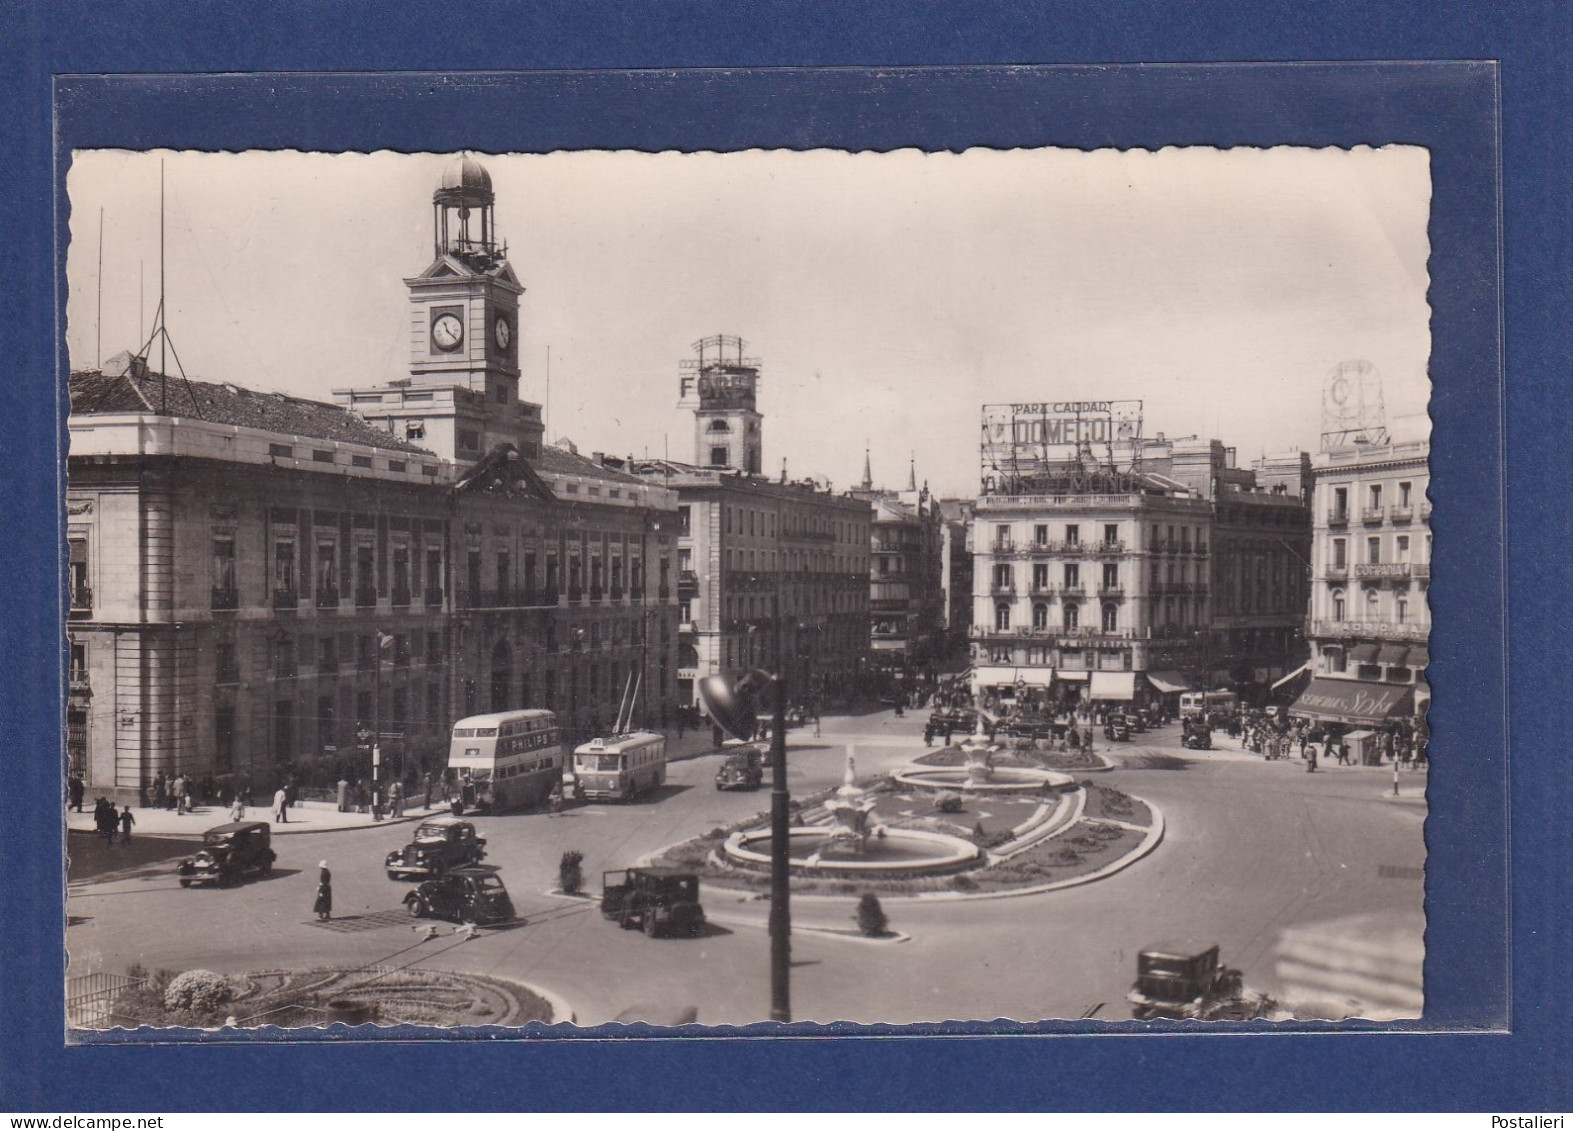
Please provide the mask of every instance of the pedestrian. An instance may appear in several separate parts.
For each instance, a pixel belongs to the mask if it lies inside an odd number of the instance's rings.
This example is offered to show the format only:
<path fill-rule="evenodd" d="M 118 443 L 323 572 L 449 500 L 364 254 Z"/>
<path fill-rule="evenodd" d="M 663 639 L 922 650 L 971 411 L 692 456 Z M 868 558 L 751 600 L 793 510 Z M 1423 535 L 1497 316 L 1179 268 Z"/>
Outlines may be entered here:
<path fill-rule="evenodd" d="M 924 742 L 926 747 L 932 747 L 935 731 L 934 723 L 930 721 L 925 725 L 924 732 Z"/>
<path fill-rule="evenodd" d="M 73 773 L 68 780 L 69 807 L 79 813 L 83 812 L 82 806 L 85 796 L 85 783 L 80 775 Z"/>
<path fill-rule="evenodd" d="M 1307 772 L 1312 773 L 1316 772 L 1317 768 L 1317 764 L 1316 748 L 1313 746 L 1309 748 L 1309 758 L 1307 764 Z"/>
<path fill-rule="evenodd" d="M 131 837 L 131 829 L 135 822 L 135 818 L 128 803 L 118 817 L 122 839 L 128 841 Z"/>
<path fill-rule="evenodd" d="M 391 785 L 390 790 L 391 816 L 395 819 L 401 819 L 404 815 L 404 791 L 402 783 L 396 781 Z"/>
<path fill-rule="evenodd" d="M 281 786 L 274 794 L 272 806 L 272 816 L 274 823 L 287 823 L 287 791 Z"/>
<path fill-rule="evenodd" d="M 229 818 L 231 822 L 237 823 L 245 819 L 246 810 L 244 799 L 237 793 L 229 812 Z"/>
<path fill-rule="evenodd" d="M 423 774 L 422 779 L 424 793 L 423 808 L 428 809 L 432 808 L 433 788 L 433 778 L 431 773 L 428 771 Z"/>
<path fill-rule="evenodd" d="M 286 809 L 293 807 L 298 803 L 298 783 L 296 777 L 292 774 L 286 778 L 284 785 L 285 799 Z"/>
<path fill-rule="evenodd" d="M 331 873 L 326 860 L 321 860 L 319 864 L 319 880 L 313 909 L 320 921 L 331 920 L 332 898 Z"/>
<path fill-rule="evenodd" d="M 190 812 L 192 800 L 192 785 L 190 779 L 183 774 L 178 780 L 177 801 L 177 815 L 183 815 Z"/>
<path fill-rule="evenodd" d="M 168 787 L 164 771 L 160 769 L 155 777 L 153 785 L 153 800 L 155 808 L 162 809 L 166 807 Z"/>
<path fill-rule="evenodd" d="M 371 797 L 371 804 L 373 820 L 379 822 L 384 819 L 383 804 L 383 793 L 380 783 L 373 783 Z"/>

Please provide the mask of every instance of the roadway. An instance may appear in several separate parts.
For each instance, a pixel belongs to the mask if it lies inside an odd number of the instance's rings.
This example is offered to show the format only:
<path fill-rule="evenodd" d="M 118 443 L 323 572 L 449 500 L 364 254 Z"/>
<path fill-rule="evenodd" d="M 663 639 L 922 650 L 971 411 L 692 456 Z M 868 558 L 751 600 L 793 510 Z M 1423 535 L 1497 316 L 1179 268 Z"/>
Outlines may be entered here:
<path fill-rule="evenodd" d="M 1251 987 L 1273 992 L 1271 949 L 1282 928 L 1367 911 L 1414 910 L 1420 908 L 1424 807 L 1388 801 L 1387 772 L 1335 766 L 1310 775 L 1298 761 L 1268 763 L 1237 751 L 1181 752 L 1172 727 L 1109 750 L 1118 767 L 1100 779 L 1161 805 L 1169 821 L 1165 841 L 1151 856 L 1105 881 L 1040 896 L 925 904 L 886 899 L 891 926 L 910 938 L 897 944 L 804 930 L 793 935 L 793 1014 L 799 1020 L 911 1023 L 961 1020 L 1123 1017 L 1137 949 L 1162 939 L 1217 941 Z M 400 905 L 408 886 L 385 879 L 382 858 L 413 832 L 407 823 L 275 838 L 280 857 L 274 876 L 230 889 L 181 889 L 155 847 L 132 867 L 69 885 L 69 943 L 73 974 L 131 966 L 224 971 L 414 963 L 495 975 L 548 988 L 572 1004 L 581 1024 L 600 1024 L 627 1012 L 659 1019 L 693 1004 L 705 1025 L 748 1024 L 768 1017 L 768 950 L 763 904 L 707 888 L 704 906 L 716 923 L 703 939 L 649 939 L 602 920 L 593 905 L 550 896 L 563 850 L 583 851 L 587 888 L 598 890 L 601 869 L 623 867 L 648 852 L 768 808 L 770 793 L 718 793 L 711 782 L 719 754 L 672 763 L 667 786 L 656 797 L 629 805 L 583 806 L 557 814 L 507 814 L 477 819 L 526 925 L 484 932 L 477 939 L 418 941 Z M 861 777 L 920 755 L 922 718 L 886 713 L 826 720 L 821 738 L 804 729 L 791 732 L 789 784 L 795 796 L 838 784 L 850 745 Z M 797 924 L 852 927 L 853 901 L 799 898 L 793 908 Z M 310 913 L 319 859 L 334 870 L 335 920 L 320 926 Z"/>

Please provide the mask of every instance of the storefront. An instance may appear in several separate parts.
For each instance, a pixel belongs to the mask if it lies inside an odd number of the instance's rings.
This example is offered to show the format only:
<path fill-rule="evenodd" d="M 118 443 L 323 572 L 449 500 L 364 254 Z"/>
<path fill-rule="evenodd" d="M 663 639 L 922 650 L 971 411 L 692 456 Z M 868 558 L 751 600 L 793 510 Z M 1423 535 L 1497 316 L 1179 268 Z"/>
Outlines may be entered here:
<path fill-rule="evenodd" d="M 1172 671 L 1150 671 L 1145 673 L 1146 682 L 1152 687 L 1153 698 L 1172 714 L 1177 715 L 1179 711 L 1179 695 L 1191 689 L 1190 684 L 1180 673 Z"/>
<path fill-rule="evenodd" d="M 1291 716 L 1308 718 L 1315 722 L 1367 728 L 1379 727 L 1391 719 L 1401 718 L 1408 714 L 1412 703 L 1413 690 L 1411 686 L 1316 677 L 1290 708 Z"/>

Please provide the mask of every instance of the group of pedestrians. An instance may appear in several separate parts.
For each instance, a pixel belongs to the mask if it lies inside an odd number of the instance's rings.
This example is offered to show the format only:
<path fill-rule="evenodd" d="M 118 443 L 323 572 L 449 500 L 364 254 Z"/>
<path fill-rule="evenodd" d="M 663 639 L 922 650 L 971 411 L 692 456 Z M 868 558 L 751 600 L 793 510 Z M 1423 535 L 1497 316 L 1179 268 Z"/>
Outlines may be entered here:
<path fill-rule="evenodd" d="M 129 804 L 121 811 L 117 811 L 115 804 L 102 796 L 96 800 L 94 812 L 94 822 L 97 832 L 111 844 L 116 842 L 117 834 L 123 840 L 130 840 L 131 830 L 136 821 Z"/>

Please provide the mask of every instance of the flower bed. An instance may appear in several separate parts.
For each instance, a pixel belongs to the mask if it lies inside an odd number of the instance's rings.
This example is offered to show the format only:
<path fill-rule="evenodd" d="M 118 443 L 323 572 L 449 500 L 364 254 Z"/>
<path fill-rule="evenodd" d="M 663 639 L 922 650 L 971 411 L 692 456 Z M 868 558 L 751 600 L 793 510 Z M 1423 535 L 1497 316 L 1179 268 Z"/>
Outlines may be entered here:
<path fill-rule="evenodd" d="M 1153 822 L 1151 810 L 1144 802 L 1110 786 L 1084 780 L 1079 783 L 1087 798 L 1084 813 L 1085 818 L 1119 821 L 1149 828 Z"/>
<path fill-rule="evenodd" d="M 414 968 L 390 969 L 271 971 L 221 979 L 231 990 L 227 995 L 212 978 L 161 970 L 151 973 L 136 967 L 128 973 L 147 980 L 123 993 L 113 1009 L 113 1024 L 127 1026 L 215 1028 L 233 1016 L 241 1027 L 310 1027 L 325 1024 L 325 1006 L 330 999 L 349 998 L 376 1006 L 379 1024 L 411 1024 L 445 1027 L 472 1025 L 522 1025 L 532 1021 L 552 1021 L 552 1005 L 523 987 L 484 976 Z M 179 991 L 194 981 L 201 981 L 203 992 L 194 995 Z"/>

